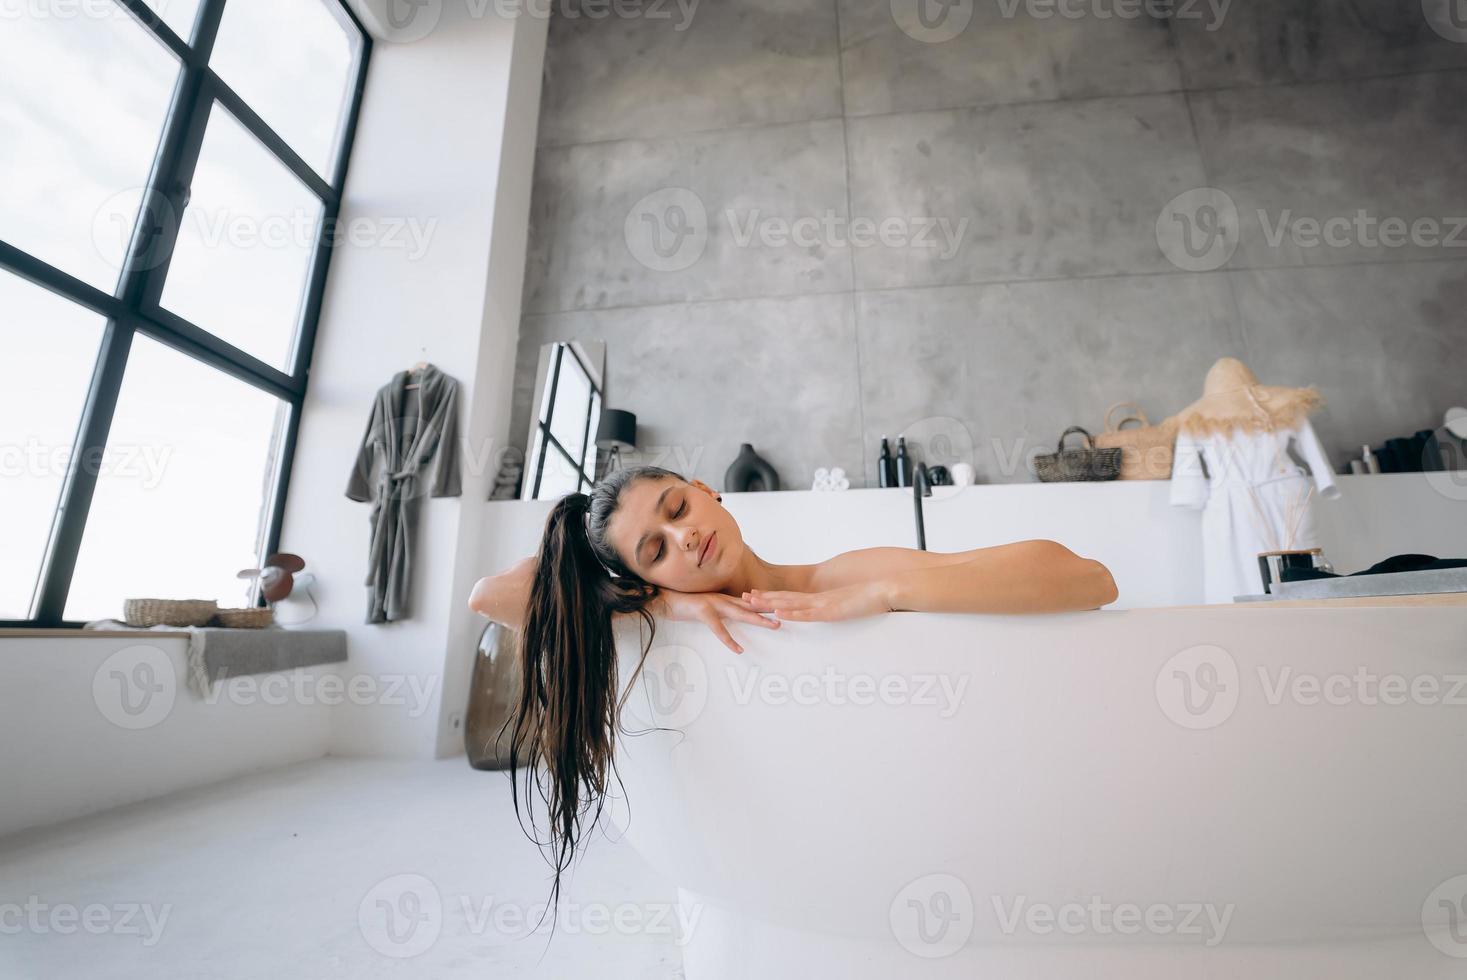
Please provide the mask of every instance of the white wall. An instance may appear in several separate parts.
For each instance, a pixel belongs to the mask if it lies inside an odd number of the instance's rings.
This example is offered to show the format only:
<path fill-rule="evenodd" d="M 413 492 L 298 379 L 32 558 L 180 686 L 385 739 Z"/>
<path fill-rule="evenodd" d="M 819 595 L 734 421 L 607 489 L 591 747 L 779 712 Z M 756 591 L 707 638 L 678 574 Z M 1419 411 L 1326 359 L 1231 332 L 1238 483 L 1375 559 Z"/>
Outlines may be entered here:
<path fill-rule="evenodd" d="M 254 687 L 262 678 L 239 678 L 212 687 L 210 699 L 197 698 L 184 685 L 186 639 L 181 635 L 140 634 L 137 638 L 58 636 L 0 640 L 0 768 L 4 788 L 0 795 L 0 835 L 93 812 L 236 776 L 324 756 L 328 750 L 332 689 L 320 680 L 347 665 L 329 664 L 271 675 L 286 687 Z M 130 707 L 144 709 L 131 715 L 121 709 L 124 683 Z M 139 680 L 153 690 L 150 701 L 142 700 Z M 150 647 L 155 653 L 137 654 L 138 646 Z"/>
<path fill-rule="evenodd" d="M 532 179 L 546 34 L 542 20 L 538 29 L 523 28 L 515 32 L 511 73 L 504 115 L 504 133 L 491 230 L 488 282 L 473 386 L 480 395 L 466 425 L 465 440 L 475 453 L 472 476 L 465 481 L 465 499 L 473 504 L 462 512 L 448 608 L 449 628 L 442 711 L 439 716 L 437 753 L 440 757 L 463 752 L 462 713 L 468 693 L 472 659 L 455 656 L 453 652 L 474 649 L 485 622 L 467 608 L 467 598 L 477 580 L 485 574 L 483 551 L 484 518 L 501 451 L 510 445 L 511 392 L 519 330 Z"/>
<path fill-rule="evenodd" d="M 374 48 L 341 218 L 413 219 L 431 232 L 425 254 L 415 257 L 402 248 L 342 246 L 333 254 L 296 454 L 280 547 L 304 555 L 318 579 L 319 623 L 347 628 L 350 661 L 357 672 L 409 674 L 440 693 L 448 651 L 473 646 L 475 632 L 465 605 L 479 562 L 479 508 L 485 506 L 508 421 L 510 374 L 518 328 L 520 286 L 546 24 L 540 17 L 500 18 L 492 5 L 446 4 L 432 32 L 411 43 L 378 42 Z M 411 619 L 391 624 L 365 624 L 369 505 L 349 500 L 343 493 L 376 389 L 417 360 L 428 360 L 459 381 L 463 496 L 421 499 L 415 529 Z M 453 742 L 462 690 L 419 718 L 394 705 L 342 705 L 332 719 L 332 754 L 431 757 Z"/>

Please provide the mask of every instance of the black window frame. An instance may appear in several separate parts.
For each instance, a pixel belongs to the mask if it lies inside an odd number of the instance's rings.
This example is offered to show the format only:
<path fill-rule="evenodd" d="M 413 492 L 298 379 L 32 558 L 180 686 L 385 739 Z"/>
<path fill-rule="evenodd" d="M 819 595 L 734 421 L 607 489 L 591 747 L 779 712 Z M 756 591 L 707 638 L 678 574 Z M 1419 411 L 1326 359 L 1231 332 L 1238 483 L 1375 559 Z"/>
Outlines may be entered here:
<path fill-rule="evenodd" d="M 570 343 L 562 341 L 555 344 L 555 357 L 546 382 L 549 391 L 547 412 L 542 416 L 537 405 L 537 426 L 539 434 L 539 451 L 534 461 L 533 480 L 528 484 L 531 488 L 530 499 L 538 499 L 546 455 L 552 447 L 569 463 L 578 475 L 577 490 L 582 491 L 593 483 L 593 479 L 587 477 L 585 464 L 587 453 L 591 457 L 593 477 L 597 461 L 591 428 L 591 408 L 599 396 L 604 401 L 597 374 L 591 371 Z M 567 353 L 575 359 L 576 365 L 587 379 L 590 389 L 584 408 L 582 447 L 582 459 L 574 460 L 569 452 L 551 432 L 551 425 L 557 406 L 557 393 L 563 360 Z"/>
<path fill-rule="evenodd" d="M 44 555 L 33 591 L 28 620 L 0 620 L 0 628 L 76 628 L 85 623 L 62 618 L 133 338 L 139 333 L 278 398 L 287 406 L 287 416 L 262 556 L 278 550 L 297 436 L 339 212 L 372 50 L 372 38 L 344 0 L 323 0 L 357 31 L 361 41 L 331 175 L 322 177 L 209 66 L 226 3 L 250 0 L 201 0 L 190 40 L 179 37 L 144 0 L 113 0 L 173 53 L 180 67 L 125 263 L 111 295 L 0 239 L 0 268 L 107 318 Z M 288 373 L 240 349 L 162 307 L 159 303 L 201 152 L 209 116 L 216 104 L 234 117 L 320 200 L 323 208 Z M 169 205 L 150 208 L 147 203 L 159 200 Z"/>

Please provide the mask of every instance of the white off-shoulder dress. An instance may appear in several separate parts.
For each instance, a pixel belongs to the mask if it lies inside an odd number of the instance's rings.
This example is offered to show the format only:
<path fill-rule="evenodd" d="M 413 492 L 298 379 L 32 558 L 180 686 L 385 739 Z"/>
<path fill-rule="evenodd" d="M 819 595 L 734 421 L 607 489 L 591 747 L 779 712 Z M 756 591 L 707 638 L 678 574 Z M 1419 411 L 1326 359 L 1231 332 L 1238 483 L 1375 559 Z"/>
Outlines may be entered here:
<path fill-rule="evenodd" d="M 1263 585 L 1257 558 L 1258 552 L 1319 547 L 1313 513 L 1314 497 L 1337 498 L 1341 491 L 1335 482 L 1333 470 L 1307 417 L 1291 428 L 1268 431 L 1237 430 L 1200 436 L 1182 430 L 1176 438 L 1169 503 L 1202 510 L 1205 603 L 1228 603 L 1239 595 L 1262 593 Z M 1287 451 L 1291 441 L 1296 444 L 1309 471 L 1299 466 Z"/>

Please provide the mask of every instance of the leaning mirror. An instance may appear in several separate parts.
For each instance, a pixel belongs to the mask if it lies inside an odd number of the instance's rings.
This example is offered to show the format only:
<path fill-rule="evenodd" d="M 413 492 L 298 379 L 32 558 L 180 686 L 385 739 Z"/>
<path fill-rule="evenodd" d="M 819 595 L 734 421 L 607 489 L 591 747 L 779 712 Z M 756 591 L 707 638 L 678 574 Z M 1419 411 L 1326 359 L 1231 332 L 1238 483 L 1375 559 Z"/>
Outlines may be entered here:
<path fill-rule="evenodd" d="M 551 499 L 579 490 L 586 491 L 598 476 L 598 450 L 594 442 L 601 411 L 604 382 L 605 346 L 602 341 L 563 341 L 544 344 L 540 350 L 532 404 L 535 408 L 525 444 L 528 448 L 521 494 L 521 499 Z"/>

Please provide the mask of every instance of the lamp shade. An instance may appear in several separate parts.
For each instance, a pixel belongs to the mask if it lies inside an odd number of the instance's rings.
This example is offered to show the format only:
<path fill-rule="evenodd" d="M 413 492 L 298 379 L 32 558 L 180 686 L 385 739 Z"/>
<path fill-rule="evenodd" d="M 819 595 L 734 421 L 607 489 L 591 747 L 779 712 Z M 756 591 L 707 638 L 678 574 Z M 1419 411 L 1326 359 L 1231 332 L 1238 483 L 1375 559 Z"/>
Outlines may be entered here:
<path fill-rule="evenodd" d="M 623 450 L 633 450 L 636 446 L 636 414 L 624 410 L 612 409 L 603 409 L 600 416 L 595 442 L 598 448 L 609 450 L 615 448 Z"/>

